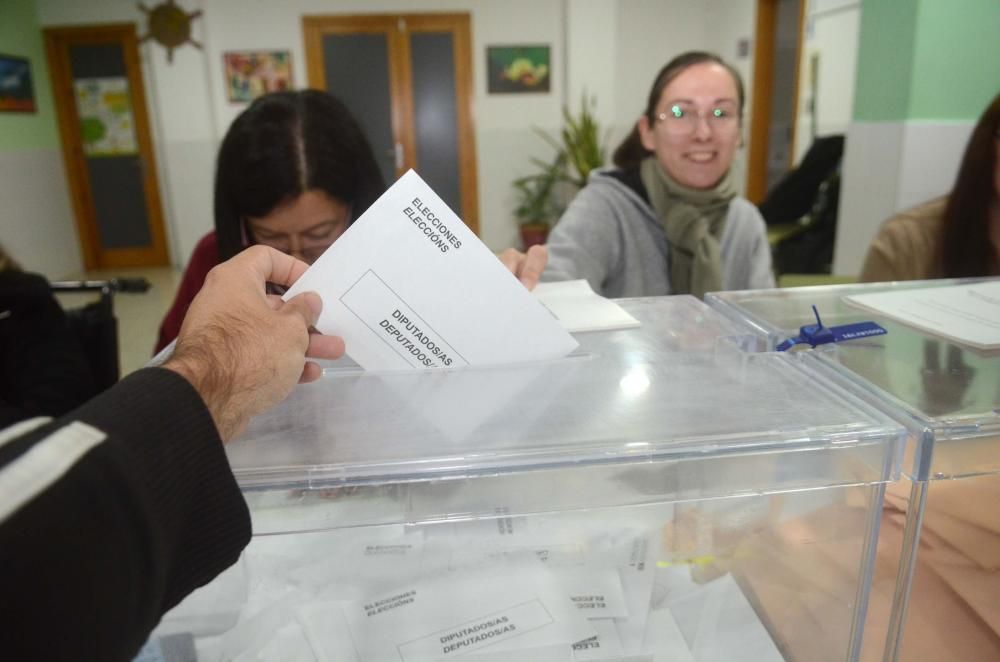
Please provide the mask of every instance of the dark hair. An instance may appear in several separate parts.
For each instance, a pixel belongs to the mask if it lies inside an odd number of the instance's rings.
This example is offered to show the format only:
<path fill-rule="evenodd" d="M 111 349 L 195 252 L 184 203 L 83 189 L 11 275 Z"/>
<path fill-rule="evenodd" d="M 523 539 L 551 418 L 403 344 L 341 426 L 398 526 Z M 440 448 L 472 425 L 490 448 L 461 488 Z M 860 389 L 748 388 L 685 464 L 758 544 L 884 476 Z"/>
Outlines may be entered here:
<path fill-rule="evenodd" d="M 956 180 L 945 207 L 939 253 L 940 276 L 949 277 L 987 276 L 997 266 L 995 248 L 990 239 L 990 205 L 996 196 L 997 138 L 1000 133 L 1000 94 L 987 107 L 974 129 L 967 145 Z"/>
<path fill-rule="evenodd" d="M 658 72 L 650 91 L 644 113 L 651 127 L 655 120 L 654 113 L 664 90 L 672 81 L 684 71 L 697 64 L 710 63 L 721 65 L 731 74 L 737 87 L 739 115 L 742 119 L 745 96 L 743 81 L 737 70 L 716 54 L 700 51 L 689 51 L 672 59 Z M 644 159 L 652 153 L 642 145 L 638 126 L 634 126 L 631 132 L 613 153 L 613 164 L 624 170 L 634 168 Z"/>
<path fill-rule="evenodd" d="M 309 190 L 321 190 L 333 198 L 352 206 L 351 222 L 363 213 L 386 188 L 369 144 L 357 122 L 343 103 L 328 93 L 316 90 L 269 93 L 258 98 L 234 120 L 221 145 L 217 161 L 214 204 L 216 233 L 220 260 L 227 260 L 244 248 L 243 218 L 265 216 L 284 202 L 288 202 Z"/>

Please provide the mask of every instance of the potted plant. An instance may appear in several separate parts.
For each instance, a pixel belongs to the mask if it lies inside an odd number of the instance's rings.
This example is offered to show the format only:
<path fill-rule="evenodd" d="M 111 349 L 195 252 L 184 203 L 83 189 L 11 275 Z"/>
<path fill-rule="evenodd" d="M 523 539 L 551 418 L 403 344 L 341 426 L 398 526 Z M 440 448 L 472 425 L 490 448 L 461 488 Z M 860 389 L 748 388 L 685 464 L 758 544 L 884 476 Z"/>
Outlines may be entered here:
<path fill-rule="evenodd" d="M 594 99 L 583 95 L 580 114 L 574 116 L 567 107 L 563 108 L 564 125 L 557 138 L 536 127 L 535 131 L 555 149 L 555 155 L 551 163 L 535 158 L 531 161 L 540 169 L 536 173 L 519 178 L 512 183 L 518 192 L 518 204 L 515 212 L 520 228 L 522 242 L 525 249 L 535 244 L 544 243 L 551 227 L 561 214 L 566 202 L 576 191 L 585 186 L 591 170 L 603 165 L 606 157 L 606 136 L 602 143 L 598 124 L 593 114 Z"/>
<path fill-rule="evenodd" d="M 592 109 L 596 106 L 596 99 L 584 93 L 581 99 L 581 108 L 579 114 L 574 116 L 567 106 L 563 108 L 564 125 L 558 139 L 541 130 L 536 131 L 559 153 L 564 154 L 564 163 L 569 166 L 564 169 L 563 179 L 579 189 L 584 187 L 591 171 L 604 165 L 607 151 L 606 147 L 607 135 L 601 139 L 599 126 Z"/>
<path fill-rule="evenodd" d="M 544 243 L 552 223 L 557 218 L 560 211 L 555 198 L 556 185 L 564 179 L 566 156 L 559 152 L 550 164 L 538 159 L 531 160 L 540 168 L 539 172 L 518 178 L 513 183 L 518 195 L 517 205 L 515 209 L 515 215 L 518 221 L 522 243 L 525 250 L 531 246 Z"/>

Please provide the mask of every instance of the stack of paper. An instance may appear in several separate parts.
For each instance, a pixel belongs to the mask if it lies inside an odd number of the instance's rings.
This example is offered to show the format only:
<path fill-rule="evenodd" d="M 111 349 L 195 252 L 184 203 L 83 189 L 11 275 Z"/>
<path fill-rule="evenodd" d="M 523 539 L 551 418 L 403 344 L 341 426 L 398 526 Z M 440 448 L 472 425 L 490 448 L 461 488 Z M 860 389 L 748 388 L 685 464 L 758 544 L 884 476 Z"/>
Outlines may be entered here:
<path fill-rule="evenodd" d="M 544 661 L 692 662 L 698 660 L 777 662 L 782 659 L 753 609 L 729 574 L 700 585 L 691 580 L 688 566 L 658 567 L 654 555 L 662 529 L 623 526 L 614 514 L 597 515 L 581 513 L 557 516 L 510 517 L 415 527 L 399 526 L 255 538 L 246 552 L 248 591 L 239 623 L 220 637 L 198 638 L 199 659 L 256 660 L 279 659 L 340 662 Z M 180 617 L 175 610 L 164 619 L 167 624 Z"/>
<path fill-rule="evenodd" d="M 1000 279 L 971 285 L 899 290 L 849 296 L 845 297 L 846 302 L 888 317 L 905 324 L 962 344 L 985 350 L 1000 349 Z"/>

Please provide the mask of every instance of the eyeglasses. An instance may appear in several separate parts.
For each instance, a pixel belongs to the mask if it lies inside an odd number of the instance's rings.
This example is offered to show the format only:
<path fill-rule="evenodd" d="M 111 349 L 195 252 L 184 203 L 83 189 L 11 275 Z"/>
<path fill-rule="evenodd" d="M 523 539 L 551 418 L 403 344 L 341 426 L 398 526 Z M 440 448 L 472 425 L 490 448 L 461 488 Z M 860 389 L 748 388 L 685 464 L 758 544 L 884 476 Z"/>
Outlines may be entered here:
<path fill-rule="evenodd" d="M 711 131 L 721 133 L 730 132 L 737 127 L 739 116 L 737 106 L 731 103 L 720 103 L 706 110 L 698 109 L 690 105 L 677 103 L 672 105 L 666 112 L 662 112 L 655 116 L 656 120 L 662 123 L 668 134 L 679 136 L 689 135 L 695 132 L 700 120 L 704 118 Z"/>
<path fill-rule="evenodd" d="M 317 260 L 335 241 L 342 233 L 347 225 L 332 221 L 322 224 L 303 233 L 283 233 L 265 234 L 259 231 L 255 232 L 249 222 L 243 221 L 244 245 L 260 244 L 269 246 L 289 255 L 298 256 L 304 261 L 311 264 Z"/>

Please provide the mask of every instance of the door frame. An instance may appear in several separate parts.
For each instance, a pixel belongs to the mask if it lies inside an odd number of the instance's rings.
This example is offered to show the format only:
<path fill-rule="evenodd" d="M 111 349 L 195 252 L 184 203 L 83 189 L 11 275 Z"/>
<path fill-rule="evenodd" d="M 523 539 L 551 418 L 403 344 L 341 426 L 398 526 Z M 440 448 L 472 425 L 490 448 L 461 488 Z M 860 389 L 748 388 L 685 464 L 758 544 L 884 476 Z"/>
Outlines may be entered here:
<path fill-rule="evenodd" d="M 755 203 L 762 202 L 767 193 L 767 180 L 771 103 L 774 86 L 774 65 L 776 45 L 776 25 L 778 0 L 756 0 L 756 18 L 751 123 L 747 163 L 746 198 Z M 793 110 L 789 156 L 789 167 L 794 166 L 796 133 L 797 129 L 802 50 L 806 9 L 805 0 L 798 0 L 798 39 L 796 47 L 793 99 Z"/>
<path fill-rule="evenodd" d="M 402 176 L 409 168 L 418 168 L 414 122 L 409 32 L 448 32 L 453 36 L 459 172 L 462 209 L 457 211 L 465 223 L 475 234 L 479 235 L 478 181 L 473 110 L 471 23 L 469 13 L 426 13 L 422 14 L 375 14 L 309 15 L 302 18 L 308 85 L 313 88 L 326 90 L 326 80 L 322 41 L 327 34 L 386 34 L 387 38 L 393 139 L 402 151 L 402 159 L 397 159 L 396 176 Z"/>
<path fill-rule="evenodd" d="M 145 87 L 139 56 L 135 23 L 111 23 L 76 27 L 50 27 L 43 30 L 46 51 L 68 185 L 85 269 L 149 266 L 167 266 L 169 261 L 156 163 L 145 97 Z M 79 129 L 80 125 L 68 50 L 71 45 L 80 43 L 95 44 L 122 44 L 140 163 L 143 171 L 142 179 L 150 232 L 151 247 L 102 250 L 86 161 Z"/>

